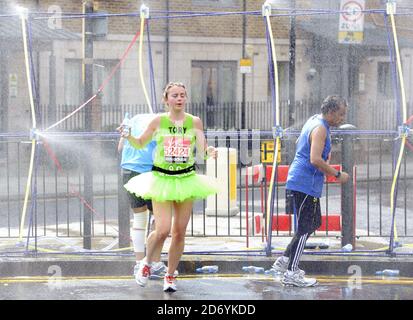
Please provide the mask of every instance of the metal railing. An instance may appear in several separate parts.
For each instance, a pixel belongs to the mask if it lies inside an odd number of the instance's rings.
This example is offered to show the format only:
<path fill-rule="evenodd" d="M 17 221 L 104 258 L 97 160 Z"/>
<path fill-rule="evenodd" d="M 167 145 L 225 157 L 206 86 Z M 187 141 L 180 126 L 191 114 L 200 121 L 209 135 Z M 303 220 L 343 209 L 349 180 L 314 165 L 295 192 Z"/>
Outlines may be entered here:
<path fill-rule="evenodd" d="M 242 129 L 241 118 L 243 107 L 241 102 L 229 102 L 210 105 L 203 103 L 187 103 L 187 112 L 200 117 L 203 121 L 205 129 L 237 130 Z M 94 131 L 104 132 L 113 131 L 121 123 L 126 112 L 132 115 L 149 112 L 146 104 L 128 104 L 126 105 L 103 105 L 93 108 L 92 126 Z M 370 130 L 397 130 L 397 114 L 394 101 L 382 101 L 367 101 L 365 114 L 369 117 L 360 117 L 356 126 Z M 292 114 L 294 123 L 289 123 L 289 103 L 284 100 L 280 102 L 281 120 L 281 126 L 285 129 L 290 127 L 299 130 L 310 116 L 320 112 L 321 101 L 308 99 L 296 101 Z M 245 102 L 245 108 L 246 129 L 270 130 L 275 122 L 272 102 L 264 101 Z M 41 105 L 39 115 L 39 127 L 45 128 L 55 123 L 57 119 L 62 119 L 79 106 L 73 105 L 59 105 L 53 106 Z M 62 131 L 84 131 L 85 108 L 60 125 L 56 129 Z M 155 112 L 163 112 L 165 106 L 160 104 L 154 107 Z M 413 104 L 408 102 L 408 115 L 413 114 Z M 353 109 L 362 108 L 358 106 L 349 106 Z"/>
<path fill-rule="evenodd" d="M 398 121 L 401 121 L 401 114 L 397 111 L 399 110 L 394 101 L 394 99 L 389 100 L 373 101 L 368 101 L 367 106 L 367 116 L 366 118 L 368 121 L 367 125 L 369 129 L 376 130 L 395 130 L 398 125 Z M 407 116 L 413 115 L 413 102 L 407 102 Z"/>
<path fill-rule="evenodd" d="M 213 129 L 232 130 L 242 129 L 241 122 L 241 115 L 243 111 L 243 107 L 241 102 L 229 102 L 210 105 L 203 103 L 187 103 L 186 111 L 196 116 L 198 116 L 203 120 L 205 128 Z M 144 113 L 149 113 L 147 105 L 143 104 L 139 104 L 133 105 L 130 104 L 126 105 L 102 105 L 95 109 L 92 105 L 93 123 L 94 131 L 113 131 L 121 123 L 126 112 L 132 115 Z M 271 130 L 274 122 L 273 115 L 274 114 L 271 102 L 265 101 L 259 102 L 245 102 L 245 109 L 246 129 L 250 129 Z M 57 119 L 62 119 L 78 107 L 74 105 L 57 105 L 55 106 L 41 105 L 39 115 L 39 127 L 46 128 L 55 123 Z M 310 115 L 319 112 L 320 104 L 318 101 L 308 100 L 296 101 L 294 116 L 295 120 L 294 128 L 299 128 L 307 120 Z M 58 126 L 56 129 L 63 131 L 84 131 L 85 108 Z M 287 119 L 281 122 L 284 128 L 288 127 L 288 101 L 281 101 L 281 119 Z M 161 112 L 165 110 L 164 105 L 160 104 L 153 107 L 155 112 Z"/>
<path fill-rule="evenodd" d="M 63 138 L 47 137 L 48 151 L 44 143 L 39 145 L 39 155 L 33 180 L 32 201 L 36 200 L 35 205 L 31 205 L 25 222 L 24 237 L 30 232 L 31 236 L 82 237 L 84 213 L 87 207 L 92 213 L 92 237 L 123 237 L 127 231 L 119 229 L 119 216 L 129 218 L 129 208 L 127 204 L 124 214 L 119 212 L 119 201 L 122 191 L 120 179 L 119 158 L 116 150 L 117 138 L 110 134 L 92 138 L 82 137 L 73 138 L 69 136 Z M 355 175 L 356 186 L 355 201 L 355 236 L 359 239 L 365 237 L 389 237 L 391 228 L 390 197 L 390 189 L 394 167 L 392 151 L 395 146 L 394 136 L 353 136 L 352 145 L 357 169 Z M 263 234 L 255 231 L 255 216 L 266 213 L 268 180 L 264 179 L 257 182 L 246 181 L 246 168 L 256 163 L 244 163 L 237 161 L 237 205 L 241 211 L 233 217 L 228 206 L 228 215 L 206 214 L 207 201 L 196 201 L 187 232 L 188 236 L 197 237 L 257 237 L 263 239 Z M 23 201 L 23 197 L 27 176 L 29 145 L 19 137 L 7 138 L 3 136 L 1 142 L 5 146 L 0 169 L 0 238 L 18 237 Z M 399 183 L 396 222 L 399 237 L 413 237 L 412 205 L 411 192 L 413 177 L 413 156 L 411 150 L 406 150 L 405 159 L 402 165 Z M 323 215 L 341 215 L 341 186 L 326 184 L 321 202 Z M 266 140 L 272 137 L 267 135 L 254 136 L 249 133 L 238 132 L 227 136 L 221 135 L 220 138 L 228 144 L 228 139 L 232 139 L 231 146 L 237 146 L 238 160 L 241 153 L 252 152 L 253 139 Z M 93 202 L 85 206 L 84 181 L 84 161 L 91 161 L 93 168 Z M 276 185 L 275 216 L 285 213 L 285 186 L 281 183 Z M 342 237 L 341 232 L 327 230 L 317 231 L 314 235 L 322 237 Z M 337 137 L 332 160 L 340 164 L 340 139 Z M 287 231 L 277 230 L 273 232 L 273 237 L 282 237 L 291 236 L 292 229 Z M 198 169 L 199 173 L 205 173 L 205 166 L 200 165 Z"/>

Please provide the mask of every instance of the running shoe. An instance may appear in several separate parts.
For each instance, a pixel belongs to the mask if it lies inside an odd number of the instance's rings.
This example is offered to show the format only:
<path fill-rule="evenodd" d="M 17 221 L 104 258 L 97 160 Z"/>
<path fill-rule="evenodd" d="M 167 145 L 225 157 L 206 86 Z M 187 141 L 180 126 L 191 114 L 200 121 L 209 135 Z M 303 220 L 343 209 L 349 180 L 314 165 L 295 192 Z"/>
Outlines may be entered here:
<path fill-rule="evenodd" d="M 278 273 L 283 274 L 287 271 L 288 268 L 289 258 L 284 256 L 279 256 L 281 257 L 277 258 L 273 265 L 271 269 Z M 305 271 L 298 268 L 299 271 L 302 275 L 303 276 L 305 275 Z"/>
<path fill-rule="evenodd" d="M 145 287 L 147 283 L 151 273 L 151 269 L 149 265 L 146 262 L 142 261 L 141 262 L 139 265 L 138 271 L 135 274 L 135 280 L 137 284 L 143 287 Z"/>
<path fill-rule="evenodd" d="M 162 262 L 153 262 L 151 266 L 151 274 L 149 278 L 151 280 L 158 280 L 164 277 L 167 271 L 167 266 Z M 176 270 L 175 270 L 174 275 L 176 278 L 179 274 L 180 273 Z"/>
<path fill-rule="evenodd" d="M 137 273 L 138 273 L 141 261 L 136 261 L 136 263 L 134 267 L 134 271 L 133 274 L 135 277 Z"/>
<path fill-rule="evenodd" d="M 164 278 L 164 282 L 163 289 L 164 292 L 174 292 L 177 290 L 176 283 L 177 281 L 175 276 L 174 275 L 166 274 Z"/>
<path fill-rule="evenodd" d="M 162 262 L 161 261 L 157 262 L 152 262 L 151 267 L 151 275 L 162 276 L 164 276 L 167 270 L 167 269 L 166 265 Z"/>
<path fill-rule="evenodd" d="M 282 284 L 286 286 L 305 287 L 311 287 L 316 285 L 318 281 L 314 278 L 307 278 L 302 275 L 299 270 L 293 271 L 287 270 L 284 274 L 282 280 Z"/>

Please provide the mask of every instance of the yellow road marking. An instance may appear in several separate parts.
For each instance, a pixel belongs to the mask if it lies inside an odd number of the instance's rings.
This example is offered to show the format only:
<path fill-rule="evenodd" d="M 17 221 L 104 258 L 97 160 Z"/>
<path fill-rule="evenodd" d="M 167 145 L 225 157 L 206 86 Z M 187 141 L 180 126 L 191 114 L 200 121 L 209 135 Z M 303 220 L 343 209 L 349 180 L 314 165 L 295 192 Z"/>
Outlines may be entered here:
<path fill-rule="evenodd" d="M 66 277 L 34 276 L 32 277 L 4 277 L 0 278 L 0 284 L 19 283 L 41 283 L 58 280 L 63 281 L 78 281 L 82 280 L 95 281 L 110 281 L 129 280 L 133 280 L 133 276 L 86 276 Z M 253 280 L 272 281 L 277 281 L 276 277 L 269 276 L 230 274 L 219 274 L 217 275 L 185 275 L 179 276 L 179 280 L 204 279 L 218 279 L 233 278 Z M 361 277 L 360 282 L 362 284 L 400 285 L 413 285 L 413 278 L 399 277 L 390 278 L 382 277 Z M 329 276 L 321 275 L 316 277 L 319 283 L 337 283 L 352 282 L 353 278 L 349 275 L 348 277 L 344 276 Z"/>

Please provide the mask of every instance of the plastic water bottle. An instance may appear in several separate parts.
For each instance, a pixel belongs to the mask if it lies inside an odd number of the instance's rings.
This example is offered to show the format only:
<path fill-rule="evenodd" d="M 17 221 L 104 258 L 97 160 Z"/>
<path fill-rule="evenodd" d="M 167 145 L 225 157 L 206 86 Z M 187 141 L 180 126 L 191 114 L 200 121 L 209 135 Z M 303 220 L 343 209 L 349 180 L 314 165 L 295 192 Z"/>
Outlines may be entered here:
<path fill-rule="evenodd" d="M 128 135 L 130 134 L 130 130 L 131 128 L 130 124 L 129 113 L 127 112 L 126 111 L 125 116 L 122 122 L 122 134 L 127 136 Z"/>
<path fill-rule="evenodd" d="M 271 275 L 273 276 L 282 274 L 282 273 L 275 270 L 271 268 L 272 269 L 265 270 L 264 274 L 265 273 L 267 275 Z"/>
<path fill-rule="evenodd" d="M 219 268 L 217 265 L 212 265 L 210 266 L 204 266 L 200 268 L 197 268 L 196 271 L 198 273 L 217 273 Z"/>
<path fill-rule="evenodd" d="M 375 274 L 379 276 L 398 276 L 399 274 L 399 270 L 395 269 L 385 269 L 381 271 L 377 271 Z"/>
<path fill-rule="evenodd" d="M 245 272 L 250 273 L 264 273 L 264 269 L 263 267 L 249 266 L 245 266 L 243 268 L 242 266 L 242 270 Z"/>
<path fill-rule="evenodd" d="M 348 244 L 344 246 L 343 246 L 341 250 L 345 252 L 351 252 L 353 248 L 352 244 Z"/>

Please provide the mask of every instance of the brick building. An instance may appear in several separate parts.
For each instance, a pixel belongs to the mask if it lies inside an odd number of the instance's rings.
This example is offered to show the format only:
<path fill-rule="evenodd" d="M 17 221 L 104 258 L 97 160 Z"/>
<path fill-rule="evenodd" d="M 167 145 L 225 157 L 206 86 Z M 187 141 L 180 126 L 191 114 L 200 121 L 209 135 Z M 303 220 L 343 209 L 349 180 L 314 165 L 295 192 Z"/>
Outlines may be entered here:
<path fill-rule="evenodd" d="M 188 84 L 190 102 L 211 105 L 242 101 L 244 89 L 245 100 L 251 102 L 271 101 L 271 88 L 268 67 L 268 53 L 264 19 L 260 14 L 263 1 L 245 1 L 246 11 L 258 13 L 246 15 L 236 14 L 221 16 L 186 16 L 190 13 L 203 12 L 240 12 L 244 10 L 244 0 L 147 0 L 151 18 L 149 23 L 154 85 L 158 102 L 160 102 L 162 89 L 168 80 L 177 80 Z M 339 14 L 321 15 L 303 15 L 296 16 L 295 77 L 295 101 L 314 101 L 317 109 L 320 98 L 332 93 L 338 93 L 348 97 L 352 104 L 351 121 L 361 128 L 372 128 L 372 123 L 367 115 L 369 105 L 385 100 L 392 101 L 394 97 L 391 89 L 389 56 L 384 23 L 380 15 L 366 14 L 365 19 L 364 42 L 360 45 L 338 44 L 337 39 Z M 32 20 L 33 34 L 33 58 L 38 89 L 38 103 L 45 106 L 42 112 L 53 114 L 57 105 L 70 105 L 74 108 L 84 101 L 82 74 L 83 42 L 82 20 L 75 15 L 82 12 L 82 1 L 23 0 L 16 3 L 36 13 L 36 18 Z M 3 15 L 0 19 L 1 56 L 0 60 L 1 112 L 0 131 L 22 131 L 30 127 L 29 106 L 25 76 L 21 34 L 18 18 Z M 93 52 L 94 88 L 98 87 L 117 63 L 140 25 L 139 12 L 140 2 L 123 0 L 115 1 L 102 1 L 93 1 L 95 13 L 115 14 L 110 17 L 97 19 L 95 32 L 104 34 L 94 38 Z M 105 105 L 146 104 L 139 76 L 137 43 L 105 90 L 100 102 Z M 289 71 L 290 29 L 292 21 L 288 15 L 271 17 L 276 48 L 280 81 L 280 99 L 286 101 L 289 97 Z M 407 89 L 412 87 L 412 41 L 405 23 L 407 17 L 398 17 Z M 339 10 L 339 1 L 321 0 L 296 1 L 297 8 L 309 10 L 313 8 L 333 10 Z M 150 86 L 150 65 L 148 55 L 148 38 L 145 30 L 143 59 L 144 77 L 148 91 Z M 239 65 L 241 58 L 250 58 L 252 65 L 250 73 L 245 74 L 245 87 Z M 384 8 L 384 0 L 366 0 L 366 8 Z M 15 9 L 6 1 L 0 1 L 1 13 L 12 13 Z M 262 121 L 269 120 L 265 129 L 271 128 L 271 115 L 261 114 Z M 291 1 L 280 0 L 272 2 L 287 6 L 291 5 Z M 284 104 L 284 119 L 289 104 Z M 164 19 L 168 10 L 172 18 Z M 247 120 L 247 127 L 254 128 L 252 124 Z M 299 110 L 298 105 L 295 110 L 297 119 Z M 242 34 L 245 26 L 245 40 Z"/>

